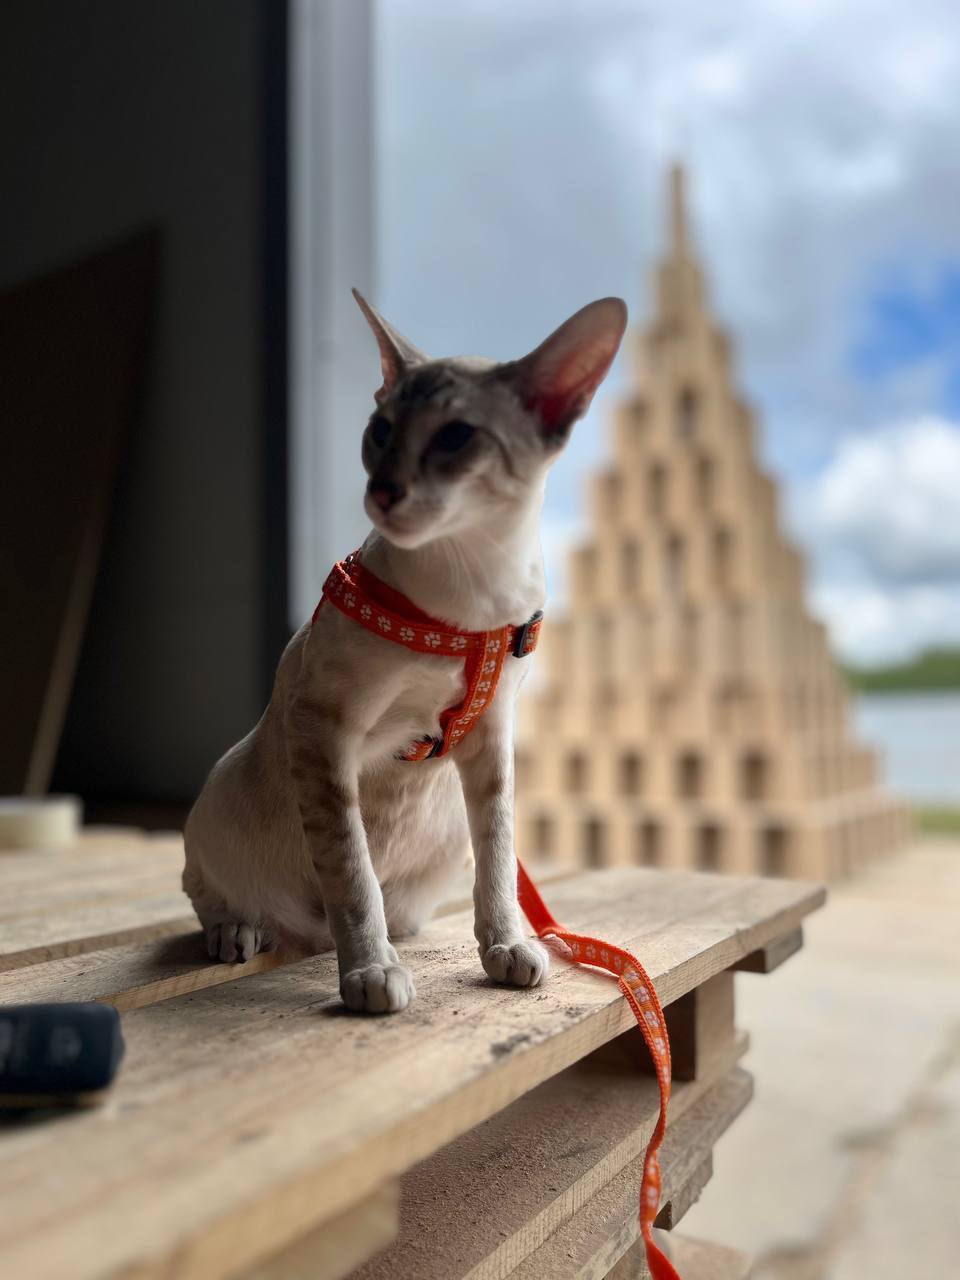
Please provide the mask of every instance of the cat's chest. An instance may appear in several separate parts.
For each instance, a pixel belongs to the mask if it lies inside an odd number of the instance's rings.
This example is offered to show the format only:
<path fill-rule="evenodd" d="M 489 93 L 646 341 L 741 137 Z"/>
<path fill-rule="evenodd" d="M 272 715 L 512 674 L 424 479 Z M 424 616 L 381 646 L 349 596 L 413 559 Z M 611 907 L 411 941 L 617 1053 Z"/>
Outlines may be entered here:
<path fill-rule="evenodd" d="M 449 707 L 457 704 L 464 698 L 466 691 L 464 664 L 455 660 L 442 659 L 417 663 L 404 680 L 403 684 L 367 736 L 365 754 L 377 755 L 384 751 L 391 753 L 404 749 L 417 739 L 426 736 L 434 736 L 439 732 L 440 714 Z"/>
<path fill-rule="evenodd" d="M 363 755 L 368 759 L 383 754 L 393 755 L 426 736 L 438 736 L 440 731 L 440 715 L 446 710 L 461 704 L 467 693 L 466 672 L 464 662 L 443 658 L 419 663 L 409 674 L 403 685 L 367 736 Z M 497 686 L 496 699 L 513 696 L 516 687 L 512 671 L 505 670 Z"/>

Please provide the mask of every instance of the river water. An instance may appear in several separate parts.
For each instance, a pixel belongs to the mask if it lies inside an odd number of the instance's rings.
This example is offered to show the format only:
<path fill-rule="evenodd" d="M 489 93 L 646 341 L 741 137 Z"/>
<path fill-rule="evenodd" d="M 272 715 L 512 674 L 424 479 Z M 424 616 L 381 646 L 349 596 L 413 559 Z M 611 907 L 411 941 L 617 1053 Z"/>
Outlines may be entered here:
<path fill-rule="evenodd" d="M 910 800 L 927 805 L 960 806 L 960 693 L 863 694 L 855 698 L 855 719 L 859 735 L 867 743 L 880 749 L 885 761 L 885 773 L 889 787 Z"/>

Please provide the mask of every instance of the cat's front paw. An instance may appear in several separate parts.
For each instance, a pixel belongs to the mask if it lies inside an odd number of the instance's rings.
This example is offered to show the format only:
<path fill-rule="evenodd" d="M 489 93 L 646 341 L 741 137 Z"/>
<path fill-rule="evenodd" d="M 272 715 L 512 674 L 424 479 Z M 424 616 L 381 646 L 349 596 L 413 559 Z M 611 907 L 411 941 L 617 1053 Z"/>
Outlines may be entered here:
<path fill-rule="evenodd" d="M 481 950 L 481 960 L 485 971 L 494 981 L 521 987 L 531 987 L 539 985 L 544 981 L 549 971 L 549 956 L 542 944 L 533 940 L 524 940 L 509 945 L 497 944 Z"/>
<path fill-rule="evenodd" d="M 243 963 L 253 958 L 258 952 L 270 949 L 272 944 L 267 932 L 259 926 L 238 922 L 222 922 L 209 927 L 205 931 L 205 938 L 208 955 L 213 959 L 218 959 L 226 963 Z"/>
<path fill-rule="evenodd" d="M 385 965 L 375 964 L 349 971 L 341 977 L 340 986 L 341 997 L 348 1008 L 358 1012 L 381 1013 L 392 1013 L 402 1011 L 412 1002 L 416 994 L 412 975 L 409 970 L 400 964 L 389 963 Z"/>

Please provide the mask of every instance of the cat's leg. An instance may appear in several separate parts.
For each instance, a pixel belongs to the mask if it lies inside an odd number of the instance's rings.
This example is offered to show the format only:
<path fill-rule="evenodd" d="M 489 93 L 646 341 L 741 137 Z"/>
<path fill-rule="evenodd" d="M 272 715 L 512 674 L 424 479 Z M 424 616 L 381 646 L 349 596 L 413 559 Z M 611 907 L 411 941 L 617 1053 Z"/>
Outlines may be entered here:
<path fill-rule="evenodd" d="M 526 938 L 517 897 L 517 865 L 514 845 L 513 704 L 498 705 L 496 701 L 453 755 L 460 772 L 470 826 L 476 869 L 474 893 L 475 931 L 483 967 L 493 980 L 523 987 L 540 985 L 549 971 L 548 951 L 537 941 Z"/>
<path fill-rule="evenodd" d="M 337 950 L 341 996 L 349 1009 L 371 1012 L 395 1012 L 406 1008 L 416 994 L 411 973 L 401 964 L 388 938 L 382 893 L 373 869 L 360 812 L 357 762 L 363 727 L 347 728 L 341 708 L 298 690 L 291 698 L 285 720 L 288 759 L 310 855 L 319 879 L 327 920 Z"/>
<path fill-rule="evenodd" d="M 424 924 L 433 914 L 438 904 L 443 901 L 459 869 L 460 858 L 436 861 L 416 878 L 408 878 L 390 883 L 384 889 L 385 913 L 390 940 L 398 940 L 415 936 Z"/>
<path fill-rule="evenodd" d="M 207 953 L 211 959 L 218 959 L 227 963 L 246 962 L 259 952 L 271 949 L 273 944 L 272 932 L 262 922 L 250 922 L 239 918 L 222 897 L 208 886 L 195 859 L 190 856 L 190 847 L 188 842 L 187 860 L 183 876 L 183 888 L 190 898 L 203 931 Z"/>

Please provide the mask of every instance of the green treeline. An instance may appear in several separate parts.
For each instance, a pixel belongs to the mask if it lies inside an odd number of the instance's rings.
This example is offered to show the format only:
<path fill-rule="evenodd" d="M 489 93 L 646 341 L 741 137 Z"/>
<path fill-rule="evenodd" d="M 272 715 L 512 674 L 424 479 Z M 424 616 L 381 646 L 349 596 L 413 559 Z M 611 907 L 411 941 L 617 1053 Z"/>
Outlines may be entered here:
<path fill-rule="evenodd" d="M 872 668 L 845 666 L 844 671 L 850 683 L 855 689 L 866 692 L 942 690 L 960 690 L 960 647 L 939 647 L 926 650 L 915 658 L 899 664 Z"/>

